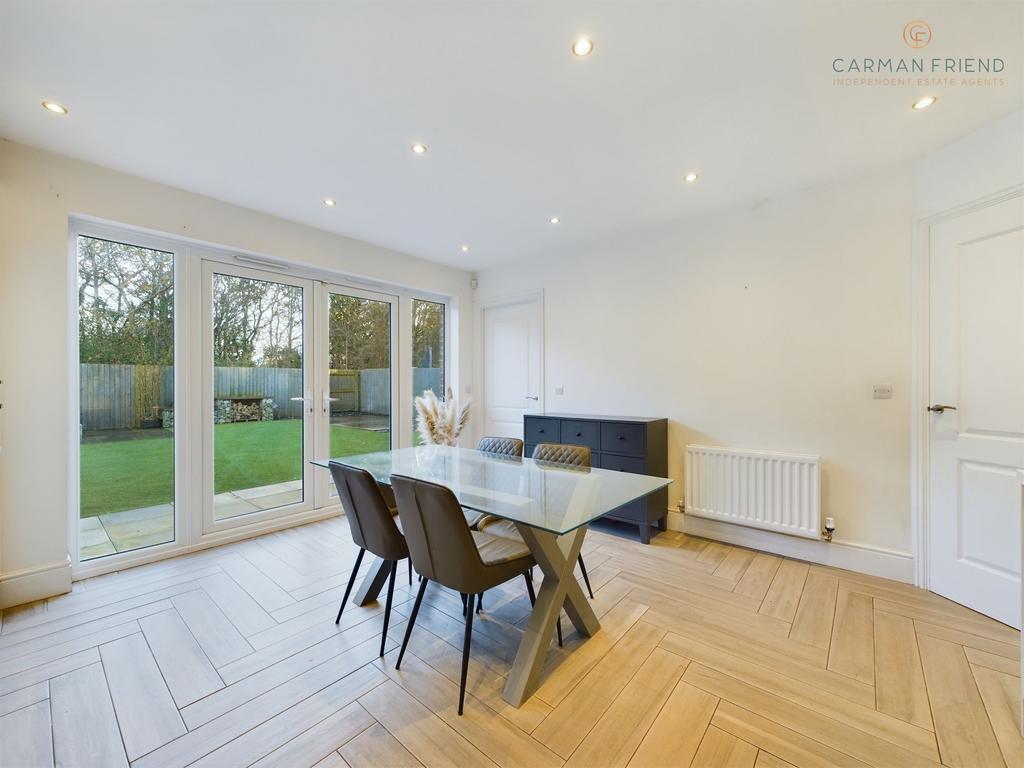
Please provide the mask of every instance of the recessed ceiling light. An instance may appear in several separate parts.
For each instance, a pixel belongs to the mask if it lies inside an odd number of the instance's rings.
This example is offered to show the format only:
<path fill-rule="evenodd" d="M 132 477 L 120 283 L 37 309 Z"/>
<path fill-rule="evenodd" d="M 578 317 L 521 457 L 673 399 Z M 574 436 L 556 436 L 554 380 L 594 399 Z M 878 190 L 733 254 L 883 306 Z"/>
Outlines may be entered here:
<path fill-rule="evenodd" d="M 59 115 L 67 115 L 69 112 L 68 108 L 56 102 L 50 101 L 43 101 L 41 106 L 50 112 Z"/>
<path fill-rule="evenodd" d="M 584 57 L 590 54 L 593 50 L 594 45 L 593 41 L 585 37 L 581 37 L 573 42 L 572 49 L 573 54 L 579 57 Z"/>
<path fill-rule="evenodd" d="M 461 246 L 461 251 L 464 253 L 469 252 L 470 248 L 469 246 L 465 244 Z"/>
<path fill-rule="evenodd" d="M 922 110 L 927 108 L 934 104 L 937 100 L 937 97 L 931 96 L 926 96 L 913 103 L 912 108 L 915 110 Z"/>
<path fill-rule="evenodd" d="M 333 207 L 337 204 L 335 200 L 330 198 L 327 198 L 323 200 L 323 202 L 326 207 Z"/>
<path fill-rule="evenodd" d="M 684 177 L 684 181 L 690 183 L 695 182 L 699 178 L 699 174 L 694 171 L 689 171 Z"/>
<path fill-rule="evenodd" d="M 427 149 L 426 145 L 417 142 L 411 145 L 411 151 L 416 154 L 421 155 L 425 153 Z"/>
<path fill-rule="evenodd" d="M 560 222 L 560 218 L 556 216 L 557 217 L 552 217 L 548 220 L 552 225 L 556 225 Z"/>

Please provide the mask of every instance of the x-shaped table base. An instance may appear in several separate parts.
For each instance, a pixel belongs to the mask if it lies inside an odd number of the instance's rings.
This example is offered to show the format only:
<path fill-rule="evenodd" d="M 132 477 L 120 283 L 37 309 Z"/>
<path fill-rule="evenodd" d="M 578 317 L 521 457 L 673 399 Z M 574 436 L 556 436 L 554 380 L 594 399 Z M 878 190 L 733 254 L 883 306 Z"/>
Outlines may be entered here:
<path fill-rule="evenodd" d="M 557 619 L 563 607 L 579 633 L 584 636 L 592 636 L 601 626 L 575 577 L 575 566 L 587 529 L 586 525 L 562 536 L 517 523 L 517 527 L 543 573 L 544 578 L 522 639 L 502 693 L 503 699 L 517 708 L 533 693 L 543 668 L 547 650 L 550 646 Z M 390 565 L 376 557 L 353 599 L 355 605 L 364 606 L 375 601 L 390 575 Z"/>

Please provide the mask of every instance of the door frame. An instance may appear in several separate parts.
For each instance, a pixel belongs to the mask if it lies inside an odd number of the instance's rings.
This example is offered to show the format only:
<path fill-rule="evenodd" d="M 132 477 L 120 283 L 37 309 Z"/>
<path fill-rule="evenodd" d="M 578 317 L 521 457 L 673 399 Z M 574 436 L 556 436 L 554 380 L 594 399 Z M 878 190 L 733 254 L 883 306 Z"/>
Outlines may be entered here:
<path fill-rule="evenodd" d="M 540 414 L 546 413 L 546 405 L 545 392 L 546 348 L 544 288 L 535 290 L 498 295 L 474 300 L 474 350 L 473 369 L 474 391 L 479 402 L 481 415 L 473 432 L 476 440 L 483 436 L 485 418 L 484 413 L 486 398 L 484 387 L 484 349 L 483 316 L 485 310 L 520 304 L 536 303 L 540 343 L 539 356 L 539 390 L 537 406 Z"/>
<path fill-rule="evenodd" d="M 931 420 L 927 418 L 925 408 L 929 405 L 930 387 L 930 287 L 931 227 L 938 222 L 963 216 L 1024 195 L 1024 185 L 1017 184 L 1003 190 L 935 213 L 919 215 L 913 219 L 912 246 L 912 354 L 910 408 L 911 485 L 910 490 L 912 544 L 915 573 L 915 586 L 930 590 L 929 537 L 929 488 Z"/>

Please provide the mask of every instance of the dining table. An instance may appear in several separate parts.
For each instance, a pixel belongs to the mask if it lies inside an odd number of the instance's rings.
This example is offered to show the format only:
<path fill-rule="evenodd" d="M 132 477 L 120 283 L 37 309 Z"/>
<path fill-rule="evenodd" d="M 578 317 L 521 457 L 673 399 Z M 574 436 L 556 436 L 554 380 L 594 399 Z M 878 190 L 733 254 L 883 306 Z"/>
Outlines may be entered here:
<path fill-rule="evenodd" d="M 669 485 L 671 479 L 605 469 L 569 466 L 526 458 L 500 456 L 470 449 L 437 445 L 425 445 L 357 455 L 312 460 L 314 465 L 327 469 L 333 461 L 368 471 L 380 485 L 390 486 L 392 475 L 400 475 L 443 485 L 451 490 L 463 508 L 513 522 L 544 576 L 503 690 L 503 700 L 518 708 L 537 689 L 556 622 L 563 608 L 580 635 L 591 638 L 601 626 L 573 573 L 589 524 L 609 512 Z M 375 601 L 390 572 L 388 564 L 377 558 L 352 601 L 361 606 Z"/>

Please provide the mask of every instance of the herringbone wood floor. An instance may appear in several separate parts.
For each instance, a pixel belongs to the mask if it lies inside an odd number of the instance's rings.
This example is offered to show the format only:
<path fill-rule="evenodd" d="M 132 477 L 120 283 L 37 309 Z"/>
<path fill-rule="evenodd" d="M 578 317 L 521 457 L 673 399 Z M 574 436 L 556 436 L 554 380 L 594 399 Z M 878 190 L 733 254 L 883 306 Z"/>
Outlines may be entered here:
<path fill-rule="evenodd" d="M 475 630 L 466 715 L 455 715 L 462 626 L 460 598 L 439 588 L 428 592 L 402 671 L 394 671 L 395 648 L 403 632 L 413 590 L 401 585 L 386 657 L 377 659 L 382 607 L 347 608 L 338 629 L 332 621 L 355 552 L 344 520 L 339 518 L 77 584 L 73 594 L 5 611 L 0 628 L 0 766 L 177 766 L 547 766 L 910 766 L 936 764 L 1017 768 L 1024 763 L 1017 723 L 1019 633 L 943 599 L 908 586 L 671 533 L 659 535 L 651 547 L 592 531 L 585 547 L 603 630 L 591 640 L 567 635 L 565 649 L 550 648 L 546 678 L 536 695 L 519 710 L 506 706 L 499 694 L 529 608 L 520 581 L 489 593 Z"/>

